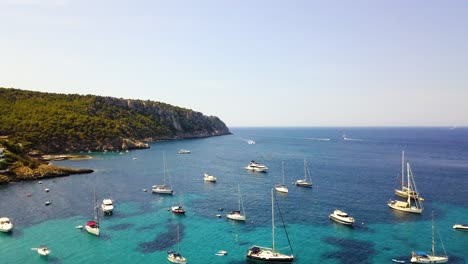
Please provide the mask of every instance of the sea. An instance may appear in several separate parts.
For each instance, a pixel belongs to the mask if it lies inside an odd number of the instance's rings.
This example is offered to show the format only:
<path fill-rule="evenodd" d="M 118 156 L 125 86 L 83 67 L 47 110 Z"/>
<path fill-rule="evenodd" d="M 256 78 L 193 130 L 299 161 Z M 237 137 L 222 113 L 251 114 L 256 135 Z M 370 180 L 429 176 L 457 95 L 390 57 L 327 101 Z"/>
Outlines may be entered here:
<path fill-rule="evenodd" d="M 295 263 L 392 263 L 392 259 L 410 261 L 412 251 L 430 251 L 432 243 L 432 218 L 435 224 L 436 252 L 441 255 L 446 251 L 450 263 L 468 263 L 468 232 L 452 230 L 455 223 L 468 223 L 468 128 L 457 127 L 415 128 L 231 128 L 232 135 L 198 139 L 152 142 L 150 149 L 125 152 L 103 152 L 85 153 L 93 159 L 56 161 L 55 165 L 93 169 L 95 173 L 17 183 L 0 186 L 0 216 L 7 216 L 15 223 L 12 233 L 0 233 L 0 263 L 84 263 L 168 263 L 166 251 L 177 250 L 187 259 L 187 263 L 246 263 L 246 251 L 253 245 L 272 247 L 272 212 L 271 191 L 275 184 L 283 183 L 282 163 L 284 163 L 284 182 L 289 189 L 287 194 L 275 193 L 275 249 L 280 252 L 295 255 Z M 388 199 L 399 199 L 393 194 L 401 181 L 401 156 L 403 150 L 410 165 L 419 192 L 424 198 L 424 212 L 420 215 L 395 211 L 387 206 Z M 77 227 L 94 218 L 94 192 L 99 203 L 105 198 L 113 198 L 115 207 L 113 215 L 107 217 L 100 212 L 101 236 L 97 237 Z M 343 210 L 356 219 L 353 228 L 330 221 L 329 215 L 336 209 Z M 163 183 L 164 168 L 163 155 L 166 159 L 167 169 L 166 185 L 172 185 L 174 196 L 151 193 L 152 185 Z M 238 209 L 241 195 L 247 220 L 243 222 L 228 220 L 225 216 L 228 211 Z M 304 178 L 304 159 L 307 163 L 313 183 L 313 188 L 297 187 L 291 183 Z M 256 173 L 244 169 L 252 159 L 269 167 L 268 173 Z M 40 256 L 32 249 L 45 244 L 52 252 L 46 257 Z M 168 209 L 173 205 L 183 205 L 187 215 L 174 215 Z M 217 177 L 217 183 L 203 182 L 205 171 Z M 189 149 L 191 154 L 178 154 L 179 149 Z M 226 250 L 228 255 L 216 256 L 219 250 Z M 49 200 L 53 203 L 48 206 L 43 203 Z"/>

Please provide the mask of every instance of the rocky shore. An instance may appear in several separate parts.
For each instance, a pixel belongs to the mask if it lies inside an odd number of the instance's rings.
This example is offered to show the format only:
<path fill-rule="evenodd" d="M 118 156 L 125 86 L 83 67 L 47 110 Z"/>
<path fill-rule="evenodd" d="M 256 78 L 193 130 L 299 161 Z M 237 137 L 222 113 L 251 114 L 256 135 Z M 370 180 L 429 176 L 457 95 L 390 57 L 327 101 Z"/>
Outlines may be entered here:
<path fill-rule="evenodd" d="M 23 181 L 30 181 L 51 178 L 67 176 L 74 174 L 92 173 L 94 171 L 90 169 L 84 169 L 70 168 L 52 165 L 53 164 L 41 164 L 35 168 L 31 168 L 24 166 L 18 167 L 12 170 L 7 170 L 0 174 L 0 184 Z"/>

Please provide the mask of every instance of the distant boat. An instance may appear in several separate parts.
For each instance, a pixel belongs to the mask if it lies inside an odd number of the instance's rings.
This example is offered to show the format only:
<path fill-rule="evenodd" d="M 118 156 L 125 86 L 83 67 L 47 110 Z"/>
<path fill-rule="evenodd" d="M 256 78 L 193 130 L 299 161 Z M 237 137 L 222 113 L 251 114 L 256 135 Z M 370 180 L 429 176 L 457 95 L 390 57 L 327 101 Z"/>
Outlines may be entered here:
<path fill-rule="evenodd" d="M 4 232 L 5 233 L 9 232 L 13 229 L 13 225 L 9 218 L 5 217 L 1 217 L 0 220 L 0 232 Z"/>
<path fill-rule="evenodd" d="M 421 201 L 425 201 L 424 200 L 416 191 L 411 189 L 407 186 L 405 186 L 405 179 L 404 174 L 405 176 L 404 169 L 404 151 L 402 151 L 402 166 L 401 177 L 402 175 L 401 184 L 401 190 L 397 189 L 395 189 L 395 194 L 401 197 L 406 198 L 409 196 L 413 199 L 417 199 Z"/>
<path fill-rule="evenodd" d="M 444 255 L 436 255 L 435 248 L 435 235 L 434 218 L 434 214 L 432 211 L 432 243 L 431 254 L 428 254 L 424 252 L 412 252 L 411 263 L 447 263 L 448 261 L 448 257 L 446 254 L 442 241 L 441 240 L 442 247 L 444 251 Z"/>
<path fill-rule="evenodd" d="M 246 168 L 248 170 L 249 170 L 257 172 L 265 172 L 269 169 L 265 165 L 258 163 L 253 160 L 252 160 Z"/>
<path fill-rule="evenodd" d="M 110 199 L 103 199 L 101 206 L 101 208 L 104 214 L 112 214 L 114 208 L 113 203 L 114 202 Z"/>
<path fill-rule="evenodd" d="M 155 193 L 164 194 L 168 194 L 172 195 L 173 193 L 173 191 L 171 187 L 168 188 L 166 185 L 166 181 L 167 167 L 166 161 L 165 154 L 163 154 L 163 169 L 164 173 L 163 184 L 161 185 L 153 185 L 152 188 L 152 192 Z"/>
<path fill-rule="evenodd" d="M 246 219 L 246 217 L 244 207 L 239 185 L 238 186 L 238 192 L 239 196 L 238 207 L 239 205 L 238 210 L 234 211 L 232 211 L 226 215 L 227 218 L 232 220 L 241 221 L 245 221 Z"/>
<path fill-rule="evenodd" d="M 402 201 L 394 200 L 389 200 L 388 206 L 393 209 L 405 212 L 422 214 L 423 208 L 422 201 L 418 199 L 413 200 L 409 194 L 406 202 Z M 409 162 L 407 162 L 407 173 L 408 193 L 412 190 L 417 191 L 413 175 L 412 174 Z"/>
<path fill-rule="evenodd" d="M 405 260 L 402 260 L 392 259 L 392 262 L 399 263 L 405 263 Z"/>
<path fill-rule="evenodd" d="M 264 263 L 292 263 L 295 258 L 293 254 L 289 255 L 281 253 L 276 251 L 275 246 L 275 229 L 274 206 L 274 192 L 272 188 L 271 192 L 272 206 L 272 248 L 269 248 L 255 245 L 249 248 L 248 252 L 246 257 L 250 260 L 257 262 Z M 288 237 L 288 242 L 292 254 L 292 248 Z M 284 229 L 286 232 L 286 227 L 283 222 Z"/>
<path fill-rule="evenodd" d="M 172 206 L 171 209 L 172 213 L 177 214 L 185 214 L 185 210 L 183 209 L 182 205 L 178 205 L 176 206 Z"/>
<path fill-rule="evenodd" d="M 338 223 L 344 224 L 347 225 L 353 225 L 355 221 L 354 218 L 349 216 L 346 212 L 339 210 L 333 210 L 335 211 L 331 214 L 329 216 L 330 219 Z"/>
<path fill-rule="evenodd" d="M 38 254 L 42 256 L 47 256 L 49 255 L 51 251 L 45 246 L 42 246 L 38 248 L 31 248 L 31 250 L 37 251 Z"/>
<path fill-rule="evenodd" d="M 48 206 L 53 203 L 52 202 L 52 201 L 49 200 L 45 202 L 45 205 Z"/>
<path fill-rule="evenodd" d="M 304 161 L 304 179 L 297 180 L 295 183 L 296 186 L 311 188 L 312 186 L 312 181 L 311 179 L 309 170 L 305 158 Z"/>
<path fill-rule="evenodd" d="M 251 144 L 255 144 L 257 143 L 253 140 L 248 140 L 247 143 L 253 145 Z"/>
<path fill-rule="evenodd" d="M 275 190 L 282 193 L 288 193 L 288 189 L 285 185 L 284 170 L 284 160 L 282 163 L 282 175 L 283 183 L 281 184 L 276 184 L 275 186 Z"/>
<path fill-rule="evenodd" d="M 229 252 L 222 250 L 218 251 L 215 255 L 220 256 L 228 255 L 226 254 Z"/>
<path fill-rule="evenodd" d="M 453 224 L 453 229 L 457 230 L 468 231 L 468 224 L 455 224 L 454 226 Z"/>
<path fill-rule="evenodd" d="M 204 181 L 209 182 L 216 182 L 217 180 L 218 179 L 214 176 L 208 173 L 204 173 Z"/>
<path fill-rule="evenodd" d="M 179 226 L 177 226 L 177 252 L 173 251 L 168 251 L 168 255 L 167 259 L 171 262 L 174 263 L 183 264 L 187 262 L 186 258 L 182 256 L 179 252 L 180 252 L 180 241 Z"/>
<path fill-rule="evenodd" d="M 96 196 L 96 192 L 94 190 L 93 212 L 94 210 L 94 220 L 91 220 L 87 222 L 85 228 L 88 233 L 98 236 L 100 235 L 100 231 L 99 220 L 98 209 Z"/>
<path fill-rule="evenodd" d="M 192 152 L 190 150 L 184 149 L 180 149 L 178 153 L 181 154 L 189 154 Z"/>

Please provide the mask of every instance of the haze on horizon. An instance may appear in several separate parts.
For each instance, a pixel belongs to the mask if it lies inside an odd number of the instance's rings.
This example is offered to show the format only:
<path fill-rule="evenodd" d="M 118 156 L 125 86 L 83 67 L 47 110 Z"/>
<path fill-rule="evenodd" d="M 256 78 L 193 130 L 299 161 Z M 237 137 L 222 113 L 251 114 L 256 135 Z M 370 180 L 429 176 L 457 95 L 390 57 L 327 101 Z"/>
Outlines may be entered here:
<path fill-rule="evenodd" d="M 138 1 L 42 0 L 0 0 L 0 86 L 55 93 L 88 94 L 159 101 L 218 116 L 230 127 L 241 126 L 468 126 L 468 1 L 267 1 L 164 1 L 142 0 Z"/>

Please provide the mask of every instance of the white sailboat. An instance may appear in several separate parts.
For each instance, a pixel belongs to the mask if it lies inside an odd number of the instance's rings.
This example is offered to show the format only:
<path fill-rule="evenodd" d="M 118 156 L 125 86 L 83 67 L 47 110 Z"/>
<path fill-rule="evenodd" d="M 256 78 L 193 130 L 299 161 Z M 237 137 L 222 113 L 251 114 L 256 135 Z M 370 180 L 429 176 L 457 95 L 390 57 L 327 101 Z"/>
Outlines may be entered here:
<path fill-rule="evenodd" d="M 284 161 L 282 161 L 282 174 L 283 184 L 276 184 L 275 186 L 275 190 L 282 193 L 288 193 L 288 189 L 285 185 L 284 170 Z"/>
<path fill-rule="evenodd" d="M 98 236 L 100 235 L 100 230 L 99 221 L 98 208 L 96 196 L 96 192 L 94 190 L 94 200 L 93 204 L 94 208 L 93 207 L 94 213 L 94 220 L 91 220 L 87 222 L 85 228 L 88 233 Z"/>
<path fill-rule="evenodd" d="M 406 202 L 402 201 L 394 200 L 389 200 L 388 206 L 393 209 L 405 212 L 422 214 L 423 208 L 422 201 L 418 199 L 412 199 L 410 194 L 408 194 Z M 417 190 L 413 175 L 411 171 L 409 162 L 407 162 L 407 180 L 408 188 L 407 192 L 409 193 L 412 189 L 413 190 L 417 192 Z"/>
<path fill-rule="evenodd" d="M 226 216 L 228 219 L 240 221 L 245 221 L 246 219 L 245 211 L 244 208 L 243 203 L 242 196 L 240 192 L 240 188 L 238 184 L 239 202 L 239 207 L 237 211 L 233 211 L 227 214 Z"/>
<path fill-rule="evenodd" d="M 428 254 L 424 252 L 412 252 L 411 263 L 447 263 L 448 261 L 448 257 L 446 254 L 442 241 L 441 242 L 442 247 L 444 251 L 444 255 L 440 256 L 436 255 L 435 248 L 435 236 L 434 217 L 434 213 L 432 213 L 432 243 L 431 254 Z"/>
<path fill-rule="evenodd" d="M 251 260 L 256 262 L 271 263 L 292 263 L 295 258 L 293 254 L 289 255 L 278 252 L 275 249 L 275 229 L 274 206 L 274 192 L 272 188 L 271 192 L 272 204 L 272 248 L 263 247 L 254 245 L 248 251 L 246 257 Z M 290 249 L 292 254 L 292 248 L 289 242 L 289 237 L 287 236 Z M 286 231 L 286 226 L 284 226 L 284 230 Z M 287 235 L 287 231 L 286 234 Z"/>
<path fill-rule="evenodd" d="M 304 179 L 297 180 L 295 183 L 296 186 L 311 188 L 312 186 L 312 182 L 306 160 L 304 158 Z"/>
<path fill-rule="evenodd" d="M 184 264 L 187 262 L 186 258 L 182 256 L 179 252 L 180 252 L 180 243 L 179 226 L 177 226 L 177 252 L 173 251 L 168 251 L 168 255 L 167 259 L 171 262 L 173 263 Z"/>
<path fill-rule="evenodd" d="M 402 151 L 402 163 L 401 178 L 402 176 L 401 183 L 401 190 L 399 189 L 395 189 L 395 194 L 401 197 L 406 198 L 408 197 L 408 195 L 413 199 L 419 199 L 420 201 L 424 201 L 424 199 L 414 190 L 412 190 L 408 187 L 410 186 L 405 186 L 404 167 L 404 151 Z"/>
<path fill-rule="evenodd" d="M 168 194 L 172 195 L 173 193 L 172 187 L 168 188 L 166 185 L 166 181 L 167 167 L 166 161 L 165 154 L 163 154 L 163 167 L 164 173 L 163 184 L 161 185 L 156 185 L 152 186 L 152 192 L 155 193 L 164 194 Z"/>

